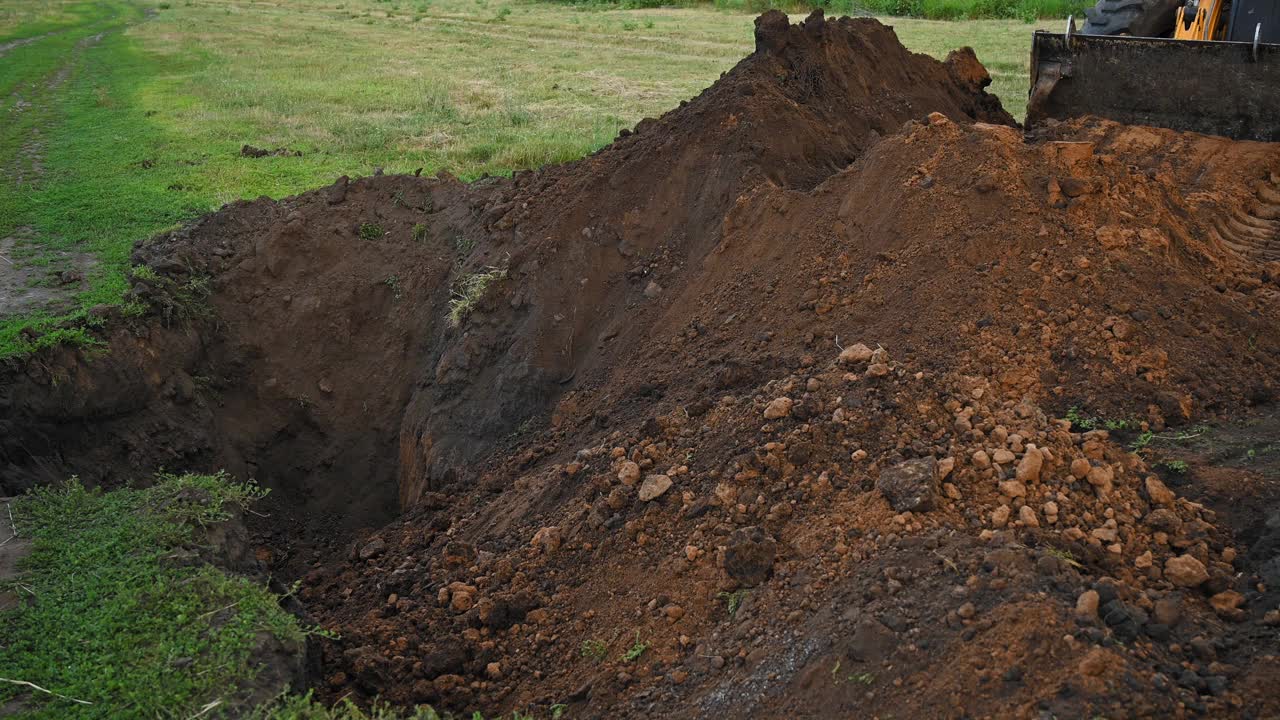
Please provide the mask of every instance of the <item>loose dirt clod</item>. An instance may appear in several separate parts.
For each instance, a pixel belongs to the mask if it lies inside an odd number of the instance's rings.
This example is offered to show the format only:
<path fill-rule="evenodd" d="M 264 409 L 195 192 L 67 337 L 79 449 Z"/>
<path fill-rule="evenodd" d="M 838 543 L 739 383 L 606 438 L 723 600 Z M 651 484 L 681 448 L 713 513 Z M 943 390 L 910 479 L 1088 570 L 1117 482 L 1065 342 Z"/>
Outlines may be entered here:
<path fill-rule="evenodd" d="M 301 151 L 280 147 L 273 149 L 259 148 L 248 144 L 244 144 L 239 152 L 241 156 L 249 158 L 259 158 L 271 156 L 284 157 L 300 157 L 304 154 Z"/>
<path fill-rule="evenodd" d="M 0 494 L 73 472 L 107 485 L 147 467 L 224 468 L 277 489 L 274 524 L 260 528 L 263 545 L 298 548 L 275 559 L 277 573 L 301 578 L 307 611 L 342 637 L 323 646 L 321 695 L 491 713 L 566 705 L 581 716 L 829 716 L 834 708 L 868 718 L 922 709 L 926 716 L 1264 716 L 1275 713 L 1276 637 L 1257 628 L 1278 600 L 1265 558 L 1238 551 L 1230 524 L 1123 444 L 1173 438 L 1191 423 L 1243 412 L 1273 400 L 1280 375 L 1280 269 L 1230 247 L 1215 223 L 1253 207 L 1258 183 L 1280 169 L 1280 151 L 1271 146 L 1082 119 L 1025 136 L 984 89 L 988 76 L 969 50 L 941 62 L 907 52 L 880 22 L 813 15 L 797 26 L 773 11 L 758 18 L 755 52 L 698 97 L 576 163 L 466 185 L 448 177 L 382 176 L 347 182 L 285 200 L 241 202 L 136 248 L 135 261 L 149 267 L 129 292 L 149 314 L 107 322 L 110 353 L 89 363 L 69 349 L 6 366 L 0 393 Z M 1273 514 L 1275 492 L 1250 487 Z"/>

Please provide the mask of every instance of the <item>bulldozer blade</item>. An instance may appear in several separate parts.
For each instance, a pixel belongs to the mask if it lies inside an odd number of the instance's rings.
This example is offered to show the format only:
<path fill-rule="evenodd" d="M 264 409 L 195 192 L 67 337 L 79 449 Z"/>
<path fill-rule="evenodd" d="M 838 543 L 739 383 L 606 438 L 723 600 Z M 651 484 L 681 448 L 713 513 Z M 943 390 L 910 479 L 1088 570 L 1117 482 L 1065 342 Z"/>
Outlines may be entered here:
<path fill-rule="evenodd" d="M 1249 140 L 1280 142 L 1280 45 L 1217 41 L 1194 41 L 1122 36 L 1102 36 L 1037 32 L 1033 36 L 1030 89 L 1026 124 L 1031 128 L 1050 118 L 1062 120 L 1089 114 L 1127 124 L 1148 125 Z"/>

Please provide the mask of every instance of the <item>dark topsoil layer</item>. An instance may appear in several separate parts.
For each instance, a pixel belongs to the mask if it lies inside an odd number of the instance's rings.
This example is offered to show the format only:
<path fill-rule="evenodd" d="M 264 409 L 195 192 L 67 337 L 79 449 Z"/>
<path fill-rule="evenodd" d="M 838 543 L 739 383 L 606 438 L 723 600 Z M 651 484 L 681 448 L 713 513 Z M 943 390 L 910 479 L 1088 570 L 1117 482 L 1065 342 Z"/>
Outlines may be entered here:
<path fill-rule="evenodd" d="M 260 553 L 279 573 L 303 578 L 308 611 L 344 637 L 324 647 L 322 693 L 492 711 L 565 703 L 584 716 L 695 716 L 725 711 L 778 717 L 922 713 L 926 716 L 1274 716 L 1277 640 L 1267 617 L 1280 582 L 1274 484 L 1247 472 L 1230 487 L 1264 509 L 1218 527 L 1213 509 L 1179 498 L 1113 437 L 1054 421 L 1069 409 L 1157 431 L 1249 411 L 1272 398 L 1280 381 L 1279 266 L 1267 261 L 1280 155 L 1275 147 L 1087 120 L 1023 134 L 984 89 L 987 73 L 967 49 L 941 62 L 907 52 L 878 21 L 814 16 L 795 26 L 773 11 L 757 20 L 757 50 L 699 96 L 577 163 L 472 183 L 405 176 L 369 177 L 279 201 L 239 202 L 135 251 L 161 280 L 138 279 L 130 293 L 154 308 L 144 319 L 106 318 L 104 356 L 59 349 L 6 365 L 0 383 L 0 495 L 73 474 L 108 485 L 158 469 L 226 469 L 275 489 Z M 453 327 L 449 306 L 480 273 L 493 278 Z"/>

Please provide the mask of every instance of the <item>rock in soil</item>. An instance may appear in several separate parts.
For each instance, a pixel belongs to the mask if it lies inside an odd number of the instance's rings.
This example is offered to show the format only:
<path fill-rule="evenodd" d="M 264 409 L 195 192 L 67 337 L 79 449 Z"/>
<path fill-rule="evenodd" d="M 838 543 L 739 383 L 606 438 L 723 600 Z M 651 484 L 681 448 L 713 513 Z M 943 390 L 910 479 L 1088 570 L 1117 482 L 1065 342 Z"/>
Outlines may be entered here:
<path fill-rule="evenodd" d="M 899 511 L 928 511 L 935 507 L 939 493 L 937 477 L 937 464 L 934 458 L 930 457 L 903 462 L 882 471 L 876 483 L 876 487 L 885 497 L 893 509 Z"/>

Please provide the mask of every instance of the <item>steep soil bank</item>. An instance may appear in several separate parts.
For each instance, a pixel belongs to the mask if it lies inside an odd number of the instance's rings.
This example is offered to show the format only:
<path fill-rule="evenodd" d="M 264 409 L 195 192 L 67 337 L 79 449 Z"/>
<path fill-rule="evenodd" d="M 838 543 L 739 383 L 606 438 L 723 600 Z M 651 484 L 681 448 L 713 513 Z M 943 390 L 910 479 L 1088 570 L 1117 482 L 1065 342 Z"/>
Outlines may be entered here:
<path fill-rule="evenodd" d="M 358 181 L 277 203 L 267 200 L 237 203 L 191 226 L 139 248 L 134 260 L 152 269 L 135 277 L 132 298 L 153 308 L 145 318 L 130 318 L 105 310 L 107 352 L 51 351 L 26 364 L 11 362 L 0 400 L 4 408 L 3 487 L 14 491 L 70 474 L 107 486 L 155 469 L 227 470 L 240 477 L 254 477 L 274 491 L 269 501 L 277 512 L 306 509 L 305 522 L 319 530 L 379 525 L 396 512 L 396 438 L 404 408 L 429 355 L 428 341 L 440 332 L 454 258 L 444 219 L 436 230 L 414 239 L 412 228 L 436 197 L 466 194 L 461 185 L 406 177 Z M 360 249 L 359 263 L 348 264 L 353 246 Z"/>
<path fill-rule="evenodd" d="M 700 96 L 577 163 L 465 185 L 448 178 L 372 177 L 283 200 L 238 203 L 139 249 L 134 296 L 154 309 L 143 319 L 107 318 L 112 352 L 91 362 L 67 350 L 6 369 L 3 490 L 73 471 L 110 483 L 128 467 L 225 467 L 279 489 L 273 541 L 260 549 L 281 572 L 305 577 L 301 596 L 312 614 L 343 637 L 325 648 L 325 693 L 489 711 L 568 705 L 582 715 L 691 717 L 764 708 L 768 716 L 899 713 L 906 706 L 933 716 L 1265 716 L 1276 672 L 1268 545 L 1252 553 L 1211 508 L 1179 496 L 1123 444 L 1205 417 L 1243 412 L 1274 397 L 1280 377 L 1279 267 L 1223 235 L 1222 219 L 1253 216 L 1280 166 L 1276 147 L 1083 120 L 1025 137 L 982 89 L 986 72 L 964 51 L 943 63 L 906 52 L 879 22 L 813 17 L 792 27 L 775 11 L 757 21 L 757 51 Z M 322 539 L 391 519 L 397 493 L 404 516 L 352 546 L 313 545 L 313 555 L 289 554 L 284 542 L 310 530 Z"/>

